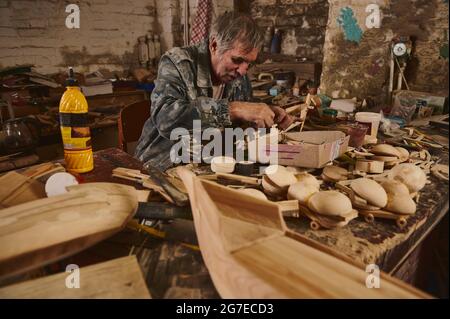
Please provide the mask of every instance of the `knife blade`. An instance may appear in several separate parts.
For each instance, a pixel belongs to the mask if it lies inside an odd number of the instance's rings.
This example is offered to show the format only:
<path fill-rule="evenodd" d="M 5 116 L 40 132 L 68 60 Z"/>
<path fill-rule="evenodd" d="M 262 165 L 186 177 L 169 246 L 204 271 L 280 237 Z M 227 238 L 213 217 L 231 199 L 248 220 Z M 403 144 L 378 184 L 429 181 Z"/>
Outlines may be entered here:
<path fill-rule="evenodd" d="M 166 220 L 171 219 L 185 219 L 192 220 L 192 214 L 190 206 L 186 206 L 180 207 L 169 203 L 161 202 L 139 202 L 138 207 L 135 214 L 135 218 L 154 219 Z"/>

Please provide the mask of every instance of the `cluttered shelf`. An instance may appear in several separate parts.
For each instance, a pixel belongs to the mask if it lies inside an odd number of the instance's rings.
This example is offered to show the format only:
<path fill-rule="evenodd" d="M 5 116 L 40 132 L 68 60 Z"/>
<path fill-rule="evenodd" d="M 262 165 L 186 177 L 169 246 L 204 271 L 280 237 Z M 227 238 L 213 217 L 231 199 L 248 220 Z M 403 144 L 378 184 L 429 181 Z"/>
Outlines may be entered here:
<path fill-rule="evenodd" d="M 2 79 L 1 95 L 3 102 L 1 110 L 2 119 L 26 117 L 31 117 L 39 120 L 41 134 L 44 136 L 52 134 L 58 130 L 58 109 L 61 97 L 63 95 L 66 78 L 64 74 L 58 74 L 52 77 L 33 72 L 31 66 L 23 66 L 0 71 L 0 75 Z M 89 107 L 89 120 L 93 128 L 116 124 L 119 111 L 126 105 L 143 100 L 148 100 L 148 94 L 154 86 L 151 82 L 141 83 L 135 80 L 123 80 L 117 79 L 113 81 L 98 71 L 92 74 L 75 74 L 83 93 L 86 97 Z"/>
<path fill-rule="evenodd" d="M 0 117 L 2 124 L 0 135 L 0 155 L 3 155 L 0 171 L 21 167 L 26 164 L 30 165 L 39 160 L 34 153 L 35 148 L 50 145 L 61 144 L 61 137 L 59 119 L 59 104 L 65 89 L 67 77 L 64 73 L 59 73 L 52 76 L 47 76 L 34 72 L 31 64 L 17 67 L 0 70 L 1 97 L 0 102 Z M 86 98 L 88 104 L 87 123 L 94 137 L 97 131 L 111 127 L 117 126 L 120 110 L 127 105 L 137 102 L 148 100 L 153 87 L 152 78 L 148 73 L 144 82 L 141 74 L 138 82 L 135 78 L 123 79 L 118 78 L 111 80 L 113 74 L 103 74 L 99 72 L 87 74 L 75 73 L 76 78 Z M 16 155 L 23 152 L 22 156 Z M 12 160 L 7 159 L 8 155 Z"/>
<path fill-rule="evenodd" d="M 89 126 L 92 129 L 107 127 L 117 125 L 120 110 L 127 105 L 136 102 L 148 100 L 148 94 L 142 90 L 116 90 L 112 93 L 90 96 L 86 98 L 89 106 L 88 118 Z M 46 113 L 34 115 L 42 124 L 41 129 L 41 137 L 60 134 L 59 129 L 59 112 L 58 107 L 48 107 Z"/>

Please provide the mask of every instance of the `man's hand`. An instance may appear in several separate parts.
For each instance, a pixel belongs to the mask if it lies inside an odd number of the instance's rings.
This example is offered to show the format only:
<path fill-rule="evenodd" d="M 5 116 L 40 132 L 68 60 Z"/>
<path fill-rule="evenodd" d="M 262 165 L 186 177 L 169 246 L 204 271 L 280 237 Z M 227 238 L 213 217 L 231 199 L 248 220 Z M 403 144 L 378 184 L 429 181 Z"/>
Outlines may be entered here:
<path fill-rule="evenodd" d="M 290 126 L 294 121 L 294 118 L 288 114 L 286 112 L 283 108 L 277 107 L 272 107 L 272 109 L 275 114 L 274 122 L 280 127 L 280 129 L 284 130 Z"/>
<path fill-rule="evenodd" d="M 253 123 L 257 128 L 270 128 L 274 123 L 275 113 L 267 104 L 263 103 L 255 103 L 235 101 L 229 103 L 229 109 L 230 117 L 232 121 L 244 121 Z"/>

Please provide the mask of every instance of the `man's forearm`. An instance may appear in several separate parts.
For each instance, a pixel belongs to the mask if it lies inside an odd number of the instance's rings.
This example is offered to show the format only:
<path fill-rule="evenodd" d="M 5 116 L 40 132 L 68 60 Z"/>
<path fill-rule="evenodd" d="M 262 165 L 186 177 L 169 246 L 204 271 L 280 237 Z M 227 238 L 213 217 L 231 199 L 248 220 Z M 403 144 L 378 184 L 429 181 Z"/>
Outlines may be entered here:
<path fill-rule="evenodd" d="M 165 138 L 169 138 L 172 130 L 178 127 L 185 128 L 189 130 L 192 129 L 194 120 L 200 120 L 202 127 L 224 127 L 231 126 L 231 122 L 229 110 L 229 103 L 226 99 L 221 100 L 217 100 L 207 97 L 200 97 L 192 101 L 185 100 L 180 98 L 176 99 L 173 97 L 166 97 L 160 100 L 152 106 L 153 109 L 152 114 L 153 120 L 159 131 Z"/>

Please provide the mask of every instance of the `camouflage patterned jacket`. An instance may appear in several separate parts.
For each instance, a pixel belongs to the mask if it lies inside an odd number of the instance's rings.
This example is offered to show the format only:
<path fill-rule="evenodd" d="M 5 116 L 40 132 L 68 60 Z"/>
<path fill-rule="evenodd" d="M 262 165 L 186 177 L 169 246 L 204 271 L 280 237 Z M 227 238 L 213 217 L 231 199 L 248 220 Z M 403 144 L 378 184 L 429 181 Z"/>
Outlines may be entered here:
<path fill-rule="evenodd" d="M 224 87 L 224 99 L 217 100 L 212 98 L 213 88 L 210 72 L 210 56 L 207 42 L 196 45 L 180 48 L 173 48 L 163 55 L 160 60 L 157 79 L 151 97 L 151 116 L 146 122 L 136 148 L 135 157 L 144 162 L 149 162 L 163 170 L 173 166 L 170 157 L 170 149 L 177 141 L 170 140 L 170 135 L 172 130 L 179 127 L 192 130 L 193 120 L 201 120 L 202 129 L 209 127 L 223 127 L 232 126 L 228 109 L 228 102 L 235 101 L 250 101 L 252 93 L 250 81 L 247 76 L 235 80 Z"/>

